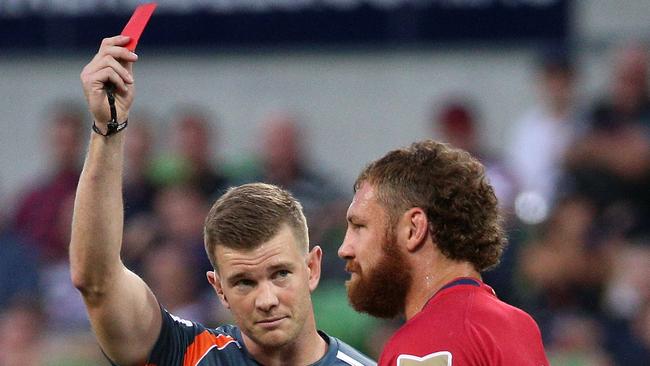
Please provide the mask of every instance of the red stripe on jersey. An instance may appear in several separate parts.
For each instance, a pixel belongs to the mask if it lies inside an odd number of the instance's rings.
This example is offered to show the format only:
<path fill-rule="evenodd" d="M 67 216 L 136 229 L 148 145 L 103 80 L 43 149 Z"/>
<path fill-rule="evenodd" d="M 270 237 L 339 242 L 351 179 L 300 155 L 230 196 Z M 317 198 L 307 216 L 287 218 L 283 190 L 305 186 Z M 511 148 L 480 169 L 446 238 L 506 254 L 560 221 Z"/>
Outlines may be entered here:
<path fill-rule="evenodd" d="M 196 366 L 201 359 L 213 348 L 215 347 L 219 350 L 223 349 L 229 344 L 236 341 L 233 337 L 222 334 L 215 335 L 206 330 L 195 337 L 194 342 L 187 347 L 183 364 L 183 366 Z"/>

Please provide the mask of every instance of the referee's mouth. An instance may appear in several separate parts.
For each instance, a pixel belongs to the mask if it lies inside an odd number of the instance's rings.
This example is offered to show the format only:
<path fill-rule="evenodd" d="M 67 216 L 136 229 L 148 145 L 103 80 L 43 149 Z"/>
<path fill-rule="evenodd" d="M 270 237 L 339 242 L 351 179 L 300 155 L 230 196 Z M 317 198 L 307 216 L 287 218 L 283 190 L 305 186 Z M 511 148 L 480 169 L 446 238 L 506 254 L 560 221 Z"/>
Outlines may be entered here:
<path fill-rule="evenodd" d="M 256 321 L 256 324 L 264 328 L 274 328 L 280 325 L 280 323 L 284 320 L 288 318 L 288 316 L 282 316 L 280 317 L 275 317 L 262 320 L 258 321 Z"/>

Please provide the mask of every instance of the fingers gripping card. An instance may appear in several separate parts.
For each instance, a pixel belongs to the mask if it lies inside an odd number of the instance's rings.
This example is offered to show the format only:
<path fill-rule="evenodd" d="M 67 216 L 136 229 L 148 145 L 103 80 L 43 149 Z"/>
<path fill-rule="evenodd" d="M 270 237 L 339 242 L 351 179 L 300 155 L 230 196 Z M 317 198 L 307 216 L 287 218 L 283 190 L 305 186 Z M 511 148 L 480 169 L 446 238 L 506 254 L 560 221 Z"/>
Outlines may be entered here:
<path fill-rule="evenodd" d="M 147 3 L 137 7 L 130 19 L 124 28 L 121 34 L 122 35 L 130 37 L 130 41 L 125 47 L 133 52 L 137 45 L 139 39 L 151 16 L 157 5 L 156 3 Z"/>

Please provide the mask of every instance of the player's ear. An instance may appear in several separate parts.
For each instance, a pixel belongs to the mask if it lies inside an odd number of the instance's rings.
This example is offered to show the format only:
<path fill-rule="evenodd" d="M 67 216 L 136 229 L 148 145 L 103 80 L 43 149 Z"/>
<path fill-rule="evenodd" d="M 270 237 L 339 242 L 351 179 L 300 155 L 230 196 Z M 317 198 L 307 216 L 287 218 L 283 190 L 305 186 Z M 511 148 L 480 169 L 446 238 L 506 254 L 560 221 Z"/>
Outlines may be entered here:
<path fill-rule="evenodd" d="M 424 210 L 418 207 L 414 207 L 405 212 L 402 218 L 404 225 L 402 229 L 404 231 L 406 239 L 406 247 L 408 251 L 413 252 L 419 249 L 425 242 L 428 235 L 429 224 L 427 216 Z"/>
<path fill-rule="evenodd" d="M 321 274 L 322 250 L 319 246 L 314 246 L 311 251 L 307 255 L 307 265 L 309 272 L 309 288 L 312 293 L 318 286 Z"/>
<path fill-rule="evenodd" d="M 224 307 L 230 309 L 227 298 L 224 293 L 220 278 L 216 271 L 208 271 L 206 274 L 208 281 L 215 291 L 220 300 Z"/>

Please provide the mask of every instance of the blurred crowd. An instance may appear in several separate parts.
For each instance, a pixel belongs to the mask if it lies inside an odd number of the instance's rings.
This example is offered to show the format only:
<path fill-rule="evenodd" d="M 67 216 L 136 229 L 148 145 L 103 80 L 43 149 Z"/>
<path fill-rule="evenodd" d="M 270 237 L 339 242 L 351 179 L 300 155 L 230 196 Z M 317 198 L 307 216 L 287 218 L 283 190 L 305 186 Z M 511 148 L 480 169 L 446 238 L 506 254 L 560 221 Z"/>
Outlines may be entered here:
<path fill-rule="evenodd" d="M 483 128 L 480 109 L 470 94 L 433 102 L 428 136 L 467 150 L 481 160 L 501 202 L 505 226 L 509 233 L 509 245 L 499 266 L 483 276 L 502 299 L 531 313 L 539 324 L 552 365 L 650 365 L 650 90 L 648 82 L 649 52 L 642 44 L 621 44 L 612 60 L 608 86 L 595 100 L 580 99 L 581 69 L 568 48 L 552 47 L 542 50 L 533 68 L 538 101 L 523 116 L 513 116 L 503 150 L 495 153 L 486 148 L 480 132 Z M 238 162 L 215 159 L 219 138 L 218 120 L 201 106 L 180 106 L 165 130 L 155 128 L 146 112 L 132 113 L 127 133 L 124 185 L 125 216 L 123 262 L 148 282 L 162 305 L 178 316 L 214 326 L 231 321 L 204 278 L 211 268 L 203 249 L 202 224 L 212 202 L 230 186 L 258 180 L 288 188 L 304 206 L 312 242 L 324 248 L 323 279 L 314 299 L 319 327 L 376 357 L 384 341 L 401 320 L 379 321 L 353 312 L 346 303 L 344 263 L 335 256 L 345 231 L 345 212 L 352 192 L 333 185 L 333 180 L 311 163 L 300 119 L 288 111 L 268 115 L 261 125 L 259 149 Z M 75 192 L 90 123 L 83 104 L 65 101 L 52 104 L 47 132 L 50 162 L 44 175 L 26 184 L 15 208 L 0 208 L 0 365 L 89 365 L 106 364 L 90 332 L 83 302 L 69 280 L 67 249 Z"/>

